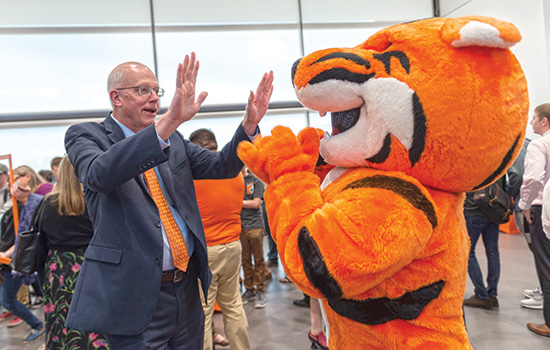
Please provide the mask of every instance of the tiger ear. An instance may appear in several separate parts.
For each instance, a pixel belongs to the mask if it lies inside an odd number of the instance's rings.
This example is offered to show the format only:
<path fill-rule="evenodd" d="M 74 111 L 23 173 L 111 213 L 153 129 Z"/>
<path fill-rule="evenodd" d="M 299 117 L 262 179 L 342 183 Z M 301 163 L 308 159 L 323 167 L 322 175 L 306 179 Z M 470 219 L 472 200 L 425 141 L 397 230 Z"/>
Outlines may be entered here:
<path fill-rule="evenodd" d="M 513 24 L 488 17 L 480 16 L 466 16 L 468 17 L 449 18 L 441 28 L 441 39 L 456 48 L 472 46 L 477 46 L 506 49 L 511 47 L 521 40 L 521 36 L 518 30 Z"/>

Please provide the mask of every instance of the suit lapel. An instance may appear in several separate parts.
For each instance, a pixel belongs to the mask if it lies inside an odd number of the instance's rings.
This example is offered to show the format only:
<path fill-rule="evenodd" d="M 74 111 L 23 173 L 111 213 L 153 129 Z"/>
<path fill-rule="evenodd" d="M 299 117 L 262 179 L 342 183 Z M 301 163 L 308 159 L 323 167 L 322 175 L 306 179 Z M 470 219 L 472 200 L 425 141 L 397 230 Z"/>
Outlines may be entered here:
<path fill-rule="evenodd" d="M 172 184 L 173 184 L 171 171 L 170 169 L 169 162 L 160 163 L 157 167 L 159 173 L 162 179 L 164 186 L 165 190 L 166 189 L 165 193 L 163 192 L 164 195 L 167 201 L 170 205 L 174 207 L 174 203 L 171 196 L 171 193 L 173 193 L 173 189 Z"/>
<path fill-rule="evenodd" d="M 105 129 L 107 133 L 107 136 L 113 143 L 114 144 L 124 139 L 125 139 L 124 133 L 117 123 L 114 120 L 111 114 L 110 113 L 104 121 Z"/>
<path fill-rule="evenodd" d="M 113 118 L 111 112 L 104 121 L 105 129 L 108 137 L 111 141 L 114 144 L 121 141 L 125 139 L 124 133 L 120 127 Z M 147 193 L 150 197 L 148 189 L 144 180 L 142 176 L 137 176 L 134 178 L 143 191 Z"/>

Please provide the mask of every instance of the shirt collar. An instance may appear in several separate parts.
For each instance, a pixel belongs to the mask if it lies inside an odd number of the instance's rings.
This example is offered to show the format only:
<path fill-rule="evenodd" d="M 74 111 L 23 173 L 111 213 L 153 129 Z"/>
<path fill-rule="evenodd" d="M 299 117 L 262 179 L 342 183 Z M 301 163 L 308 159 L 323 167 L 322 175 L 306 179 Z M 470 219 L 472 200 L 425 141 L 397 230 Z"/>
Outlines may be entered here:
<path fill-rule="evenodd" d="M 122 130 L 124 134 L 125 138 L 135 135 L 135 132 L 134 132 L 126 126 L 117 120 L 112 113 L 110 115 L 115 122 L 119 125 Z"/>

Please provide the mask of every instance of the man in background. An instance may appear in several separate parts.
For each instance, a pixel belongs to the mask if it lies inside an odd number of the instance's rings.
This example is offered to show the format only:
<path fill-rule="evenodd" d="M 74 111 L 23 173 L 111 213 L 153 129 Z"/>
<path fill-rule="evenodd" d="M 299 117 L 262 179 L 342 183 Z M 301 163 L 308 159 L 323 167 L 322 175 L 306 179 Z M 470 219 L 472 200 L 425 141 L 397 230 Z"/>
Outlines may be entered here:
<path fill-rule="evenodd" d="M 249 350 L 248 325 L 246 316 L 240 296 L 239 277 L 242 250 L 240 241 L 242 197 L 244 190 L 244 179 L 241 173 L 235 178 L 218 180 L 194 180 L 198 204 L 204 229 L 208 254 L 208 263 L 213 276 L 208 292 L 208 303 L 202 300 L 205 316 L 204 350 L 211 350 L 217 338 L 213 331 L 213 322 L 214 304 L 217 300 L 223 316 L 225 332 L 232 350 Z M 218 146 L 214 133 L 207 129 L 198 129 L 189 135 L 189 140 L 193 143 L 212 152 L 217 152 Z M 225 345 L 221 341 L 218 345 Z"/>
<path fill-rule="evenodd" d="M 266 264 L 264 258 L 263 243 L 264 227 L 261 211 L 261 203 L 264 193 L 264 186 L 262 182 L 245 168 L 243 168 L 242 173 L 244 177 L 245 185 L 244 198 L 242 203 L 241 222 L 242 229 L 240 237 L 242 246 L 242 261 L 244 276 L 244 285 L 246 289 L 242 296 L 243 305 L 254 299 L 255 308 L 266 308 L 266 299 L 264 293 L 264 285 Z"/>
<path fill-rule="evenodd" d="M 542 298 L 530 298 L 522 301 L 521 306 L 531 308 L 539 308 L 542 300 L 544 324 L 528 323 L 527 328 L 538 335 L 550 337 L 550 241 L 544 233 L 541 218 L 544 187 L 550 177 L 550 102 L 535 107 L 531 123 L 534 132 L 542 137 L 532 141 L 528 144 L 525 160 L 525 166 L 519 206 L 529 224 L 532 251 L 534 256 L 535 265 L 542 293 Z"/>
<path fill-rule="evenodd" d="M 52 181 L 49 181 L 54 183 L 57 182 L 58 174 L 59 170 L 59 166 L 63 158 L 61 157 L 53 157 L 50 163 L 51 170 L 53 175 L 52 177 Z"/>

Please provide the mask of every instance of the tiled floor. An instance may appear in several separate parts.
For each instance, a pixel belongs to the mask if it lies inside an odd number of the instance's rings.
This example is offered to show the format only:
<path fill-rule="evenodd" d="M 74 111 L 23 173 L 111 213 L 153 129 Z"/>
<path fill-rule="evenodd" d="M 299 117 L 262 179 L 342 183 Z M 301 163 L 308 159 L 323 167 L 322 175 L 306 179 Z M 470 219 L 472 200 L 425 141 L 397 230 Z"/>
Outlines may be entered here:
<path fill-rule="evenodd" d="M 500 234 L 500 240 L 502 268 L 499 289 L 500 308 L 495 310 L 487 310 L 468 308 L 465 311 L 470 340 L 475 350 L 492 350 L 541 349 L 550 348 L 550 339 L 535 335 L 527 330 L 526 322 L 542 322 L 542 311 L 521 308 L 518 303 L 522 298 L 522 291 L 527 288 L 534 288 L 537 284 L 532 256 L 522 236 L 516 235 Z M 249 320 L 249 332 L 252 348 L 260 350 L 309 349 L 311 345 L 307 338 L 309 319 L 309 310 L 294 306 L 292 300 L 302 298 L 301 292 L 293 285 L 279 283 L 278 278 L 285 276 L 282 267 L 272 268 L 274 281 L 269 283 L 266 290 L 269 305 L 264 309 L 254 309 L 253 302 L 244 306 Z M 0 324 L 0 350 L 36 350 L 40 345 L 40 340 L 30 344 L 23 344 L 22 339 L 29 333 L 29 326 L 23 325 L 8 329 L 5 321 Z M 478 246 L 478 257 L 484 272 L 486 266 L 483 247 L 481 242 Z M 469 296 L 474 292 L 469 280 L 465 296 Z M 40 309 L 33 311 L 42 317 Z M 229 347 L 217 347 L 217 349 L 228 349 Z"/>

